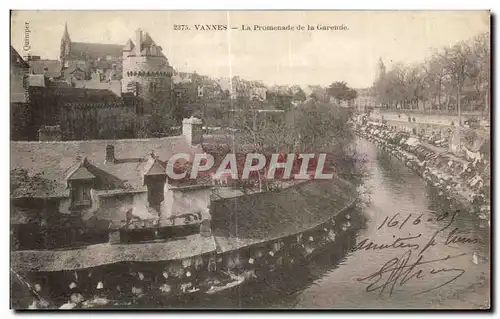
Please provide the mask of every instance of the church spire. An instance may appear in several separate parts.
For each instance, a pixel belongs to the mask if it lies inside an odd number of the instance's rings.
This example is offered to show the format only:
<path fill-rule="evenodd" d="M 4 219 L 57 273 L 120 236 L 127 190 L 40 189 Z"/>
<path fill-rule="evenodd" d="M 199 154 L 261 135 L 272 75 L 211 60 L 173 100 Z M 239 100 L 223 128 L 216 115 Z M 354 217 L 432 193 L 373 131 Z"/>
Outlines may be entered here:
<path fill-rule="evenodd" d="M 65 27 L 63 37 L 63 39 L 69 42 L 71 42 L 68 30 L 67 22 L 65 22 Z"/>
<path fill-rule="evenodd" d="M 379 60 L 377 64 L 376 77 L 377 79 L 381 77 L 385 76 L 386 72 L 386 67 L 382 59 L 382 57 L 379 57 Z"/>
<path fill-rule="evenodd" d="M 68 55 L 69 55 L 70 51 L 71 40 L 69 34 L 67 24 L 67 22 L 66 21 L 64 32 L 61 41 L 60 52 L 60 56 L 61 60 Z"/>

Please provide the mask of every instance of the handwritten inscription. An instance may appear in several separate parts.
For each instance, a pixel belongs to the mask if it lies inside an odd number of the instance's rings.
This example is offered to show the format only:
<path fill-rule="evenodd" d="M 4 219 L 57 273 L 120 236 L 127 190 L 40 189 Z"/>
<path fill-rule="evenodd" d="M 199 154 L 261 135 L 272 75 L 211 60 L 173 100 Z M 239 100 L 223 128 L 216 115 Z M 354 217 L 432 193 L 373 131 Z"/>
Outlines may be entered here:
<path fill-rule="evenodd" d="M 392 296 L 396 286 L 402 287 L 412 280 L 425 280 L 432 283 L 438 282 L 434 286 L 415 293 L 415 295 L 422 294 L 442 287 L 453 282 L 465 273 L 465 270 L 460 268 L 441 268 L 437 267 L 438 262 L 447 260 L 463 256 L 465 253 L 432 260 L 425 260 L 421 254 L 416 261 L 412 262 L 412 251 L 408 250 L 402 256 L 394 258 L 385 263 L 381 268 L 374 273 L 356 280 L 363 282 L 370 282 L 366 289 L 367 292 L 378 292 L 381 297 L 385 293 Z M 436 264 L 436 267 L 429 270 L 420 269 L 421 265 Z M 433 278 L 441 274 L 448 275 L 440 278 Z"/>
<path fill-rule="evenodd" d="M 454 267 L 440 267 L 439 263 L 447 260 L 464 256 L 464 252 L 452 256 L 448 255 L 442 258 L 427 259 L 424 252 L 439 245 L 449 245 L 472 244 L 478 243 L 478 239 L 470 237 L 465 233 L 457 228 L 450 229 L 453 222 L 460 211 L 451 212 L 447 212 L 426 216 L 422 214 L 412 214 L 404 215 L 397 213 L 384 219 L 377 228 L 377 230 L 387 232 L 392 230 L 398 232 L 415 230 L 415 226 L 427 221 L 436 221 L 446 223 L 426 238 L 422 233 L 410 234 L 402 236 L 393 235 L 393 241 L 388 243 L 378 243 L 368 239 L 362 239 L 351 251 L 361 251 L 404 250 L 403 254 L 391 259 L 383 264 L 376 272 L 356 278 L 360 282 L 368 283 L 366 292 L 378 292 L 381 296 L 385 294 L 392 296 L 396 287 L 402 287 L 411 281 L 418 280 L 429 282 L 431 286 L 415 293 L 420 294 L 440 288 L 453 282 L 465 273 L 465 269 Z"/>

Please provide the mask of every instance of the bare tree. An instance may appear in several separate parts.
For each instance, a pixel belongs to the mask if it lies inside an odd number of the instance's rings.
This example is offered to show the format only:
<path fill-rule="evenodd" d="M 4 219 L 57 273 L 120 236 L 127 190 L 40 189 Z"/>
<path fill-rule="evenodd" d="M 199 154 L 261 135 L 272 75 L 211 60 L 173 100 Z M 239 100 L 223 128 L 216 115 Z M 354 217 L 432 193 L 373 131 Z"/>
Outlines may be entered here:
<path fill-rule="evenodd" d="M 421 65 L 411 66 L 406 66 L 400 63 L 395 64 L 389 71 L 381 73 L 374 83 L 374 90 L 379 101 L 391 107 L 395 106 L 404 109 L 413 109 L 422 101 L 425 109 L 426 102 L 431 100 L 431 110 L 433 104 L 437 103 L 437 110 L 443 110 L 443 98 L 447 109 L 453 103 L 457 112 L 460 114 L 465 104 L 472 110 L 477 109 L 478 104 L 482 110 L 489 110 L 490 68 L 490 35 L 486 33 L 477 36 L 467 41 L 463 41 L 451 47 L 446 47 L 434 53 L 431 58 Z"/>

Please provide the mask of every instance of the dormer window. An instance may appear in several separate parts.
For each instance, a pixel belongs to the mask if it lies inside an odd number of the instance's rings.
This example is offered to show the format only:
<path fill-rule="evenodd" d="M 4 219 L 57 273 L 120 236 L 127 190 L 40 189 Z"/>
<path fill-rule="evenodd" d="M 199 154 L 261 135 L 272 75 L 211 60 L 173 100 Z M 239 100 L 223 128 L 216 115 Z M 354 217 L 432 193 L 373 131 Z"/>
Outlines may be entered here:
<path fill-rule="evenodd" d="M 91 205 L 91 185 L 79 184 L 74 186 L 71 190 L 71 206 L 75 208 L 81 208 L 90 207 Z"/>
<path fill-rule="evenodd" d="M 166 167 L 165 163 L 156 158 L 157 157 L 153 154 L 150 155 L 154 158 L 152 165 L 144 175 L 144 183 L 147 187 L 148 191 L 148 202 L 151 207 L 159 212 L 161 204 L 164 200 L 164 191 L 166 180 Z"/>
<path fill-rule="evenodd" d="M 70 175 L 68 179 L 68 183 L 70 188 L 71 204 L 71 209 L 80 209 L 87 208 L 92 206 L 91 194 L 91 190 L 93 186 L 96 177 L 86 168 L 90 166 L 88 162 L 85 158 L 81 165 Z"/>

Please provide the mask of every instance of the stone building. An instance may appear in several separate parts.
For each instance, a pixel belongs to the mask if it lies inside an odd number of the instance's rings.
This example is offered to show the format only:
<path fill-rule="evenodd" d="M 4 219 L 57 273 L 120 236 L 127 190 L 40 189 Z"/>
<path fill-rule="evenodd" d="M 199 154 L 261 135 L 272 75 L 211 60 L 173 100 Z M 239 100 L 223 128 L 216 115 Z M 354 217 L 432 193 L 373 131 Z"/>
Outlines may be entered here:
<path fill-rule="evenodd" d="M 122 92 L 131 92 L 143 102 L 146 108 L 152 111 L 158 111 L 163 112 L 168 111 L 172 104 L 172 78 L 173 70 L 162 51 L 162 47 L 158 46 L 148 34 L 139 29 L 135 35 L 135 42 L 129 39 L 122 51 L 123 57 L 122 88 Z M 152 110 L 153 107 L 157 107 L 157 110 Z"/>
<path fill-rule="evenodd" d="M 117 140 L 67 141 L 47 141 L 58 128 L 52 127 L 42 131 L 45 142 L 11 142 L 12 159 L 11 174 L 11 220 L 15 249 L 33 249 L 47 247 L 75 245 L 82 242 L 91 243 L 119 241 L 134 235 L 133 229 L 140 228 L 143 236 L 154 236 L 163 227 L 176 223 L 176 218 L 188 218 L 199 233 L 199 225 L 203 219 L 209 219 L 211 183 L 200 180 L 172 181 L 167 174 L 167 166 L 173 164 L 168 162 L 172 155 L 182 153 L 192 155 L 202 152 L 199 120 L 191 119 L 184 122 L 183 135 L 163 138 Z M 35 238 L 28 233 L 41 227 L 46 229 L 45 238 Z M 91 235 L 78 233 L 79 226 L 93 229 Z M 175 162 L 185 166 L 190 162 Z"/>
<path fill-rule="evenodd" d="M 29 101 L 28 97 L 26 93 L 27 87 L 27 78 L 29 67 L 29 65 L 11 45 L 10 50 L 10 103 L 25 103 Z"/>
<path fill-rule="evenodd" d="M 92 73 L 97 71 L 103 74 L 103 80 L 120 80 L 122 75 L 122 53 L 123 45 L 115 44 L 88 43 L 84 42 L 73 42 L 70 37 L 66 24 L 65 29 L 61 40 L 60 51 L 60 57 L 61 67 L 66 79 L 76 67 L 85 73 L 85 79 L 90 79 Z"/>
<path fill-rule="evenodd" d="M 72 41 L 66 24 L 61 41 L 59 61 L 42 59 L 36 56 L 30 56 L 27 66 L 30 79 L 23 88 L 20 75 L 15 78 L 16 87 L 11 87 L 11 91 L 16 97 L 30 99 L 26 106 L 14 109 L 15 113 L 23 115 L 13 118 L 13 140 L 37 140 L 39 130 L 46 126 L 60 125 L 63 140 L 72 139 L 91 139 L 128 138 L 153 134 L 164 136 L 166 130 L 182 117 L 172 100 L 173 90 L 171 78 L 173 69 L 160 48 L 147 33 L 137 29 L 134 40 L 130 39 L 125 45 L 76 42 Z M 12 64 L 10 73 L 21 74 L 16 64 Z M 170 123 L 166 125 L 163 117 L 170 118 Z"/>

